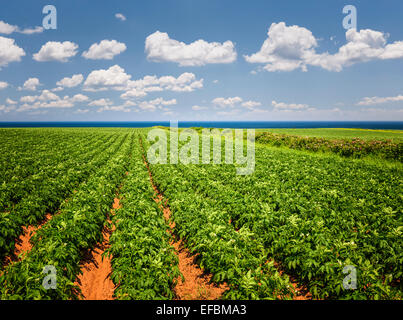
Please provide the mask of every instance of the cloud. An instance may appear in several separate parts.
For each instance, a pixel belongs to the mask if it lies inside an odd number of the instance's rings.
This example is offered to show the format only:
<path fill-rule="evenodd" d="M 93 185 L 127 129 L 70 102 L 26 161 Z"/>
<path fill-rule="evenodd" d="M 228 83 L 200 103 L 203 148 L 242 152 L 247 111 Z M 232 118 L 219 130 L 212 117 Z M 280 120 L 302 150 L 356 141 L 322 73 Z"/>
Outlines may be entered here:
<path fill-rule="evenodd" d="M 166 112 L 167 112 L 171 111 L 167 108 L 164 107 L 168 106 L 176 105 L 178 100 L 174 99 L 170 100 L 165 100 L 162 98 L 158 98 L 150 101 L 143 101 L 137 104 L 140 109 L 144 111 L 154 111 L 158 108 Z"/>
<path fill-rule="evenodd" d="M 77 94 L 75 95 L 71 98 L 72 103 L 73 102 L 85 102 L 89 100 L 89 97 L 85 95 L 81 94 Z"/>
<path fill-rule="evenodd" d="M 211 102 L 215 105 L 223 108 L 226 107 L 235 107 L 235 105 L 240 103 L 244 100 L 242 98 L 238 97 L 231 97 L 227 98 L 219 97 L 220 98 L 216 98 Z"/>
<path fill-rule="evenodd" d="M 263 63 L 267 65 L 264 68 L 268 71 L 291 71 L 300 68 L 306 72 L 306 64 L 304 61 L 316 53 L 314 49 L 317 45 L 317 41 L 310 31 L 308 29 L 297 26 L 293 26 L 287 27 L 283 21 L 279 23 L 273 23 L 270 27 L 268 33 L 268 37 L 264 42 L 259 52 L 255 53 L 250 56 L 244 56 L 245 60 L 250 63 Z"/>
<path fill-rule="evenodd" d="M 41 84 L 38 78 L 29 78 L 29 79 L 25 81 L 23 87 L 19 87 L 18 90 L 23 90 L 36 91 L 38 86 L 42 85 Z"/>
<path fill-rule="evenodd" d="M 170 39 L 168 34 L 157 31 L 146 38 L 145 49 L 148 60 L 156 62 L 172 62 L 177 63 L 181 66 L 202 66 L 208 64 L 226 64 L 234 62 L 237 58 L 237 54 L 234 48 L 234 44 L 230 41 L 222 43 L 215 42 L 209 43 L 203 40 L 198 40 L 190 44 L 186 44 L 173 39 Z"/>
<path fill-rule="evenodd" d="M 84 91 L 95 91 L 93 92 L 109 90 L 124 91 L 120 97 L 124 99 L 145 97 L 148 93 L 155 92 L 169 91 L 180 92 L 191 92 L 197 89 L 203 88 L 203 79 L 198 80 L 193 73 L 184 73 L 176 78 L 172 76 L 164 76 L 160 77 L 154 76 L 145 76 L 144 78 L 136 80 L 131 80 L 131 75 L 127 74 L 124 69 L 117 65 L 115 65 L 106 70 L 103 69 L 92 71 L 88 76 L 84 83 Z"/>
<path fill-rule="evenodd" d="M 243 103 L 242 102 L 242 106 L 249 109 L 254 109 L 252 108 L 258 107 L 262 105 L 260 102 L 254 101 L 247 101 Z"/>
<path fill-rule="evenodd" d="M 123 99 L 134 98 L 139 98 L 147 96 L 147 92 L 142 89 L 136 88 L 132 88 L 127 91 L 119 96 Z"/>
<path fill-rule="evenodd" d="M 23 34 L 29 35 L 37 33 L 42 33 L 44 30 L 44 28 L 39 26 L 37 26 L 33 28 L 28 28 L 18 31 L 19 32 Z"/>
<path fill-rule="evenodd" d="M 126 17 L 121 13 L 116 13 L 115 16 L 116 18 L 122 21 L 126 21 Z"/>
<path fill-rule="evenodd" d="M 106 87 L 126 86 L 131 77 L 130 75 L 126 74 L 124 69 L 117 65 L 115 65 L 106 70 L 102 69 L 93 71 L 89 74 L 85 82 L 84 83 L 84 87 L 103 87 L 108 86 Z"/>
<path fill-rule="evenodd" d="M 36 33 L 40 33 L 44 31 L 43 27 L 39 27 L 39 26 L 32 28 L 21 29 L 17 26 L 13 25 L 11 25 L 3 21 L 0 21 L 0 33 L 5 34 L 11 34 L 15 32 L 16 32 L 29 35 L 32 34 Z"/>
<path fill-rule="evenodd" d="M 125 51 L 127 47 L 124 43 L 119 42 L 115 40 L 102 40 L 99 44 L 97 43 L 92 44 L 88 51 L 86 51 L 81 55 L 87 59 L 98 60 L 103 59 L 107 60 L 111 60 L 117 55 Z"/>
<path fill-rule="evenodd" d="M 272 101 L 272 106 L 273 106 L 275 110 L 280 111 L 303 111 L 301 110 L 308 111 L 312 111 L 316 110 L 316 109 L 306 104 L 302 104 L 288 103 Z"/>
<path fill-rule="evenodd" d="M 102 99 L 95 100 L 89 103 L 88 106 L 97 106 L 101 107 L 113 105 L 113 102 L 109 99 L 102 98 Z"/>
<path fill-rule="evenodd" d="M 151 104 L 151 103 L 147 101 L 145 101 L 141 102 L 138 106 L 141 110 L 145 111 L 149 111 L 153 112 L 158 108 L 153 104 Z"/>
<path fill-rule="evenodd" d="M 227 98 L 219 97 L 212 100 L 212 103 L 216 106 L 223 108 L 230 107 L 230 108 L 234 108 L 239 105 L 247 109 L 252 110 L 262 105 L 260 102 L 250 100 L 248 101 L 244 101 L 241 97 L 237 96 L 235 97 L 231 97 Z M 230 115 L 234 114 L 232 112 L 228 113 L 223 112 L 225 113 L 218 113 L 221 115 Z"/>
<path fill-rule="evenodd" d="M 8 38 L 0 36 L 0 68 L 6 66 L 11 62 L 16 62 L 21 61 L 21 57 L 25 56 L 26 55 L 24 50 L 15 44 L 15 40 L 13 39 Z"/>
<path fill-rule="evenodd" d="M 77 86 L 83 82 L 84 78 L 82 74 L 78 74 L 74 75 L 70 78 L 66 77 L 56 83 L 57 86 L 65 88 L 67 87 L 68 88 L 76 87 Z M 58 89 L 56 90 L 53 91 L 62 91 Z"/>
<path fill-rule="evenodd" d="M 123 105 L 119 105 L 117 106 L 106 106 L 101 108 L 96 111 L 99 112 L 110 111 L 117 112 L 130 112 L 133 110 Z"/>
<path fill-rule="evenodd" d="M 0 81 L 0 90 L 2 90 L 8 87 L 10 85 L 6 82 L 2 81 Z"/>
<path fill-rule="evenodd" d="M 399 102 L 403 101 L 403 95 L 397 95 L 399 96 L 389 97 L 366 97 L 357 103 L 358 106 L 369 106 L 382 104 L 395 102 Z"/>
<path fill-rule="evenodd" d="M 76 103 L 86 102 L 90 99 L 86 96 L 81 94 L 77 94 L 72 97 L 66 96 L 62 98 L 52 92 L 48 90 L 43 90 L 40 95 L 32 96 L 25 96 L 20 98 L 20 102 L 24 103 L 17 109 L 18 112 L 29 111 L 38 109 L 49 108 L 70 108 L 74 107 Z"/>
<path fill-rule="evenodd" d="M 178 104 L 176 99 L 166 100 L 162 99 L 164 98 L 159 98 L 149 101 L 149 103 L 154 105 L 169 106 Z"/>
<path fill-rule="evenodd" d="M 35 102 L 38 98 L 38 96 L 24 96 L 20 98 L 20 101 L 24 103 L 31 103 Z"/>
<path fill-rule="evenodd" d="M 196 111 L 200 111 L 205 110 L 208 108 L 206 107 L 195 105 L 196 106 L 192 106 L 192 110 Z"/>
<path fill-rule="evenodd" d="M 17 31 L 18 29 L 18 27 L 13 25 L 11 25 L 3 21 L 0 21 L 0 33 L 5 34 L 12 34 L 12 33 Z"/>
<path fill-rule="evenodd" d="M 15 101 L 9 98 L 6 99 L 6 104 L 10 105 L 14 105 L 18 103 L 18 102 Z"/>
<path fill-rule="evenodd" d="M 3 113 L 8 113 L 15 110 L 16 108 L 16 107 L 12 105 L 13 106 L 10 106 L 0 105 L 0 111 L 5 112 Z"/>
<path fill-rule="evenodd" d="M 89 112 L 91 110 L 87 109 L 77 109 L 77 110 L 73 112 L 76 114 L 85 114 Z"/>
<path fill-rule="evenodd" d="M 191 92 L 197 89 L 203 88 L 203 79 L 197 80 L 195 75 L 192 73 L 184 73 L 176 78 L 172 76 L 163 76 L 158 78 L 157 76 L 146 76 L 142 79 L 132 81 L 128 81 L 127 86 L 125 89 L 125 93 L 120 96 L 124 99 L 138 97 L 143 97 L 152 92 L 170 91 L 177 92 Z"/>
<path fill-rule="evenodd" d="M 60 98 L 60 97 L 48 90 L 43 90 L 41 94 L 42 95 L 30 96 L 24 96 L 20 98 L 20 100 L 21 102 L 30 103 L 37 101 L 44 101 L 59 100 Z"/>
<path fill-rule="evenodd" d="M 74 107 L 74 102 L 67 96 L 61 98 L 55 94 L 48 90 L 43 90 L 40 96 L 30 96 L 22 97 L 19 101 L 26 102 L 17 109 L 18 112 L 29 111 L 44 108 L 69 108 Z"/>
<path fill-rule="evenodd" d="M 272 24 L 269 29 L 267 38 L 258 52 L 249 56 L 245 55 L 244 57 L 247 62 L 265 64 L 264 69 L 271 72 L 280 71 L 292 71 L 298 69 L 303 71 L 307 71 L 307 66 L 317 66 L 329 71 L 334 71 L 339 72 L 344 68 L 357 63 L 378 60 L 394 59 L 403 58 L 403 41 L 398 41 L 387 45 L 387 35 L 381 32 L 368 29 L 358 31 L 355 29 L 349 29 L 346 33 L 346 39 L 347 43 L 339 48 L 338 52 L 331 54 L 327 52 L 323 53 L 317 53 L 318 41 L 313 35 L 311 31 L 305 28 L 297 26 L 288 26 L 283 22 Z"/>
<path fill-rule="evenodd" d="M 34 54 L 33 57 L 34 60 L 41 62 L 51 61 L 68 62 L 69 58 L 74 57 L 77 53 L 78 45 L 70 41 L 60 42 L 49 41 L 44 45 L 41 48 L 39 52 Z"/>
<path fill-rule="evenodd" d="M 129 112 L 134 111 L 138 112 L 138 110 L 134 110 L 132 107 L 137 105 L 137 103 L 130 101 L 125 101 L 125 103 L 120 105 L 114 106 L 105 106 L 97 110 L 97 112 L 109 111 L 120 112 Z"/>

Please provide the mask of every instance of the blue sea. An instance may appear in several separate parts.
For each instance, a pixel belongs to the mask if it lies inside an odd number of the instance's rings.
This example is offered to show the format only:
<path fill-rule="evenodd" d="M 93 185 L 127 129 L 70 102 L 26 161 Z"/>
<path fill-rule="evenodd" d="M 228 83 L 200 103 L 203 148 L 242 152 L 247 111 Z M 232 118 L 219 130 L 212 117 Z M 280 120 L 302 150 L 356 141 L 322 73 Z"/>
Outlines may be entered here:
<path fill-rule="evenodd" d="M 253 121 L 224 121 L 220 122 L 194 121 L 179 121 L 179 127 L 184 128 L 194 127 L 217 128 L 261 129 L 280 128 L 346 128 L 369 129 L 398 130 L 403 130 L 403 121 L 389 122 L 375 122 L 343 121 L 339 122 L 319 121 L 314 121 L 310 122 L 304 121 L 287 122 Z M 167 121 L 139 121 L 137 122 L 0 122 L 0 128 L 26 128 L 77 127 L 95 127 L 138 128 L 158 126 L 168 126 L 171 124 Z"/>

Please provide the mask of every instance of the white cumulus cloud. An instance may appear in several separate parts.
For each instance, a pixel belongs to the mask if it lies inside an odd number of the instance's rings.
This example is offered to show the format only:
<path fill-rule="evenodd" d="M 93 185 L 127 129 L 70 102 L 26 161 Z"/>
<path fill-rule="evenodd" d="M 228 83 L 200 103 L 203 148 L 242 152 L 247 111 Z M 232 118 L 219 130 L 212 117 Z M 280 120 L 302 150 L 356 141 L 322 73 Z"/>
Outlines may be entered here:
<path fill-rule="evenodd" d="M 146 38 L 145 49 L 147 57 L 150 61 L 159 62 L 172 62 L 177 63 L 181 66 L 202 66 L 208 64 L 225 64 L 234 62 L 237 57 L 234 44 L 230 41 L 227 41 L 223 43 L 215 42 L 210 43 L 203 40 L 198 40 L 190 44 L 186 44 L 170 38 L 168 34 L 158 31 L 157 31 Z"/>
<path fill-rule="evenodd" d="M 126 92 L 120 96 L 125 99 L 136 97 L 143 97 L 152 92 L 170 91 L 177 92 L 191 92 L 197 89 L 203 88 L 203 79 L 197 80 L 195 74 L 191 73 L 184 73 L 176 78 L 172 76 L 163 76 L 158 78 L 157 76 L 146 76 L 140 80 L 129 81 L 125 90 Z"/>
<path fill-rule="evenodd" d="M 387 35 L 382 32 L 366 29 L 358 31 L 355 29 L 349 29 L 346 33 L 346 44 L 340 47 L 335 54 L 317 52 L 318 45 L 318 41 L 313 35 L 311 31 L 305 28 L 297 26 L 288 26 L 283 22 L 271 24 L 268 33 L 268 37 L 264 42 L 260 50 L 256 53 L 244 56 L 245 60 L 250 63 L 254 63 L 265 64 L 264 69 L 271 72 L 280 71 L 292 71 L 298 69 L 306 71 L 308 66 L 317 66 L 329 71 L 334 71 L 339 72 L 344 68 L 357 63 L 378 60 L 394 59 L 403 58 L 403 41 L 397 41 L 387 45 Z"/>
<path fill-rule="evenodd" d="M 248 109 L 252 109 L 256 107 L 258 107 L 262 105 L 261 103 L 256 101 L 250 101 L 252 100 L 244 102 L 243 101 L 242 106 Z"/>
<path fill-rule="evenodd" d="M 301 110 L 308 111 L 313 111 L 316 109 L 315 108 L 308 106 L 310 105 L 304 104 L 288 103 L 272 101 L 272 106 L 273 106 L 275 110 L 280 111 L 303 111 Z"/>
<path fill-rule="evenodd" d="M 268 37 L 264 42 L 260 50 L 256 53 L 249 56 L 244 56 L 247 62 L 252 63 L 261 63 L 266 64 L 265 69 L 269 71 L 291 71 L 298 68 L 300 68 L 306 72 L 306 63 L 305 61 L 315 54 L 315 47 L 317 47 L 317 41 L 310 31 L 305 28 L 297 26 L 289 26 L 288 28 L 284 22 L 274 23 L 270 26 L 268 33 Z"/>
<path fill-rule="evenodd" d="M 44 31 L 43 27 L 39 27 L 39 26 L 31 28 L 20 29 L 18 26 L 12 25 L 9 24 L 3 21 L 0 21 L 0 33 L 5 34 L 11 34 L 15 32 L 16 32 L 24 34 L 28 34 L 40 33 Z"/>
<path fill-rule="evenodd" d="M 130 79 L 131 75 L 126 74 L 124 69 L 118 65 L 114 65 L 108 69 L 103 69 L 92 71 L 88 76 L 84 84 L 85 87 L 103 87 L 107 86 L 111 87 L 116 86 L 125 86 Z"/>
<path fill-rule="evenodd" d="M 60 87 L 65 87 L 70 88 L 75 87 L 82 83 L 84 79 L 83 75 L 81 74 L 76 74 L 69 78 L 70 77 L 66 77 L 57 82 L 56 85 Z M 54 91 L 61 91 L 58 89 Z"/>
<path fill-rule="evenodd" d="M 103 40 L 99 43 L 92 44 L 88 51 L 86 51 L 81 55 L 87 59 L 98 60 L 103 59 L 107 60 L 111 60 L 117 55 L 125 51 L 127 47 L 124 43 L 119 42 L 115 40 Z"/>
<path fill-rule="evenodd" d="M 88 106 L 97 106 L 101 107 L 113 105 L 113 102 L 109 99 L 102 98 L 102 99 L 95 100 L 89 103 Z"/>
<path fill-rule="evenodd" d="M 235 107 L 235 106 L 243 101 L 243 99 L 237 96 L 238 97 L 232 97 L 226 98 L 220 97 L 216 98 L 211 102 L 215 105 L 223 108 L 226 107 Z"/>
<path fill-rule="evenodd" d="M 0 90 L 7 88 L 9 84 L 7 82 L 1 81 L 0 82 Z"/>
<path fill-rule="evenodd" d="M 18 90 L 23 90 L 36 91 L 38 86 L 42 85 L 41 84 L 38 78 L 30 78 L 24 82 L 23 87 L 19 87 Z"/>
<path fill-rule="evenodd" d="M 197 79 L 193 73 L 184 73 L 177 77 L 171 76 L 165 76 L 159 77 L 155 76 L 145 76 L 144 78 L 136 80 L 131 80 L 132 76 L 126 73 L 125 70 L 118 65 L 114 65 L 108 69 L 95 70 L 90 73 L 84 83 L 84 91 L 102 91 L 109 90 L 124 91 L 120 97 L 124 99 L 144 97 L 149 93 L 154 92 L 168 91 L 181 92 L 190 92 L 203 87 L 203 79 Z"/>
<path fill-rule="evenodd" d="M 11 62 L 16 62 L 20 61 L 22 57 L 26 55 L 24 50 L 17 45 L 15 44 L 15 40 L 13 39 L 8 38 L 0 36 L 0 68 L 6 66 Z"/>
<path fill-rule="evenodd" d="M 116 18 L 122 21 L 126 21 L 126 17 L 121 13 L 116 13 L 115 16 Z"/>
<path fill-rule="evenodd" d="M 5 34 L 12 34 L 12 33 L 17 31 L 18 29 L 18 27 L 14 25 L 11 25 L 3 21 L 0 21 L 0 33 Z"/>
<path fill-rule="evenodd" d="M 18 102 L 15 101 L 9 98 L 6 99 L 6 104 L 10 105 L 14 105 L 18 103 Z"/>
<path fill-rule="evenodd" d="M 85 95 L 81 94 L 77 94 L 75 95 L 71 98 L 72 103 L 73 102 L 85 102 L 89 100 L 89 97 Z"/>
<path fill-rule="evenodd" d="M 387 97 L 366 97 L 357 103 L 358 106 L 369 106 L 383 104 L 395 102 L 402 102 L 403 100 L 403 95 L 397 95 L 399 96 Z"/>
<path fill-rule="evenodd" d="M 49 41 L 44 45 L 41 48 L 39 52 L 33 55 L 33 59 L 40 62 L 52 61 L 67 62 L 69 58 L 74 57 L 77 53 L 78 45 L 70 41 L 60 42 Z"/>

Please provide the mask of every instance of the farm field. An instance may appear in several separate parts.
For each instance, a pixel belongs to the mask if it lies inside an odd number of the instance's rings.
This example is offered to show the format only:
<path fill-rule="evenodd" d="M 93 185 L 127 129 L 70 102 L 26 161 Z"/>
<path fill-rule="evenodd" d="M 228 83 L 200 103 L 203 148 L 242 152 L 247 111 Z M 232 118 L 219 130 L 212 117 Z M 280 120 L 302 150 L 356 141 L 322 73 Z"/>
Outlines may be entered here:
<path fill-rule="evenodd" d="M 146 157 L 151 143 L 146 139 L 149 129 L 87 128 L 49 128 L 45 129 L 0 129 L 0 257 L 2 264 L 0 271 L 0 299 L 268 299 L 402 299 L 403 243 L 402 140 L 400 132 L 329 129 L 311 130 L 270 130 L 275 136 L 257 130 L 255 173 L 248 176 L 238 176 L 234 164 L 151 164 Z M 352 290 L 343 288 L 345 266 L 353 266 L 357 272 L 357 287 Z M 362 141 L 365 150 L 356 147 L 357 141 Z M 52 285 L 55 278 L 58 284 L 48 289 L 46 285 Z M 340 150 L 338 142 L 341 138 L 344 142 Z"/>
<path fill-rule="evenodd" d="M 349 139 L 358 138 L 364 140 L 391 140 L 399 142 L 403 141 L 403 131 L 395 130 L 382 130 L 360 129 L 338 128 L 330 128 L 326 129 L 323 128 L 319 129 L 257 129 L 256 132 L 268 132 L 280 134 L 296 135 L 301 136 L 324 138 L 341 139 Z"/>

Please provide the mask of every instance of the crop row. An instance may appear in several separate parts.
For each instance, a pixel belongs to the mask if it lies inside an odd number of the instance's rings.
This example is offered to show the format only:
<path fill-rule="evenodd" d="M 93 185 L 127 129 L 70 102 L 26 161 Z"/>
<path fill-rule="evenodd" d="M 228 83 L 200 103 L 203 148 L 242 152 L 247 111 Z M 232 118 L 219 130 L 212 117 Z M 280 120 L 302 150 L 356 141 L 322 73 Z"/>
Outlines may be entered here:
<path fill-rule="evenodd" d="M 115 154 L 110 154 L 110 160 L 103 166 L 98 168 L 86 183 L 83 183 L 71 199 L 62 206 L 59 214 L 55 216 L 42 228 L 36 234 L 32 239 L 33 247 L 24 259 L 9 266 L 4 270 L 4 274 L 0 277 L 1 299 L 76 299 L 80 294 L 79 289 L 74 283 L 80 271 L 80 262 L 85 252 L 102 240 L 102 230 L 105 223 L 118 186 L 127 169 L 133 137 L 128 138 L 126 134 L 125 140 Z M 55 289 L 46 289 L 43 282 L 46 276 L 43 272 L 46 266 L 53 266 L 56 270 L 56 278 L 57 284 Z"/>
<path fill-rule="evenodd" d="M 213 274 L 212 280 L 217 283 L 226 282 L 230 288 L 223 296 L 223 298 L 234 299 L 264 299 L 291 298 L 294 293 L 287 276 L 280 275 L 274 266 L 274 261 L 268 259 L 268 251 L 256 237 L 250 228 L 246 227 L 236 230 L 230 222 L 231 218 L 230 212 L 224 210 L 214 196 L 208 196 L 198 193 L 197 190 L 203 175 L 209 169 L 205 167 L 204 171 L 199 171 L 200 167 L 179 165 L 158 165 L 151 165 L 151 169 L 155 183 L 168 199 L 176 227 L 175 232 L 180 238 L 185 240 L 186 245 L 192 253 L 198 254 L 197 261 L 201 268 Z M 183 174 L 194 170 L 194 174 Z"/>
<path fill-rule="evenodd" d="M 178 267 L 178 259 L 174 253 L 173 247 L 169 244 L 170 236 L 167 232 L 168 227 L 164 219 L 160 208 L 153 199 L 155 195 L 150 183 L 148 172 L 143 162 L 141 150 L 139 146 L 132 151 L 132 160 L 127 179 L 120 192 L 121 202 L 122 207 L 112 219 L 116 229 L 109 240 L 111 245 L 108 251 L 112 256 L 112 271 L 111 278 L 117 287 L 115 291 L 115 297 L 119 299 L 143 299 L 147 300 L 154 299 L 170 299 L 175 298 L 172 290 L 180 273 Z"/>
<path fill-rule="evenodd" d="M 97 138 L 89 141 L 85 139 L 74 142 L 70 142 L 68 145 L 62 144 L 63 151 L 57 152 L 48 152 L 51 148 L 51 144 L 48 145 L 48 149 L 31 156 L 39 159 L 36 164 L 30 164 L 25 161 L 18 156 L 8 162 L 14 167 L 5 172 L 5 176 L 10 176 L 10 179 L 4 180 L 0 187 L 0 211 L 5 212 L 9 211 L 28 194 L 32 194 L 40 185 L 47 185 L 49 180 L 58 177 L 63 170 L 67 170 L 74 165 L 79 166 L 85 165 L 86 161 L 81 163 L 78 161 L 84 157 L 93 156 L 98 148 L 103 145 L 107 145 L 107 141 L 112 141 L 112 136 L 101 136 Z M 53 139 L 49 141 L 58 144 Z M 41 158 L 46 160 L 40 161 Z"/>
<path fill-rule="evenodd" d="M 227 212 L 237 229 L 248 228 L 287 272 L 297 276 L 317 298 L 392 298 L 399 294 L 395 286 L 402 273 L 402 243 L 401 232 L 402 218 L 401 195 L 401 174 L 399 170 L 383 168 L 359 162 L 350 162 L 330 156 L 325 157 L 306 155 L 293 151 L 269 150 L 265 148 L 258 148 L 256 170 L 254 175 L 246 177 L 236 176 L 234 166 L 224 165 L 207 167 L 195 165 L 180 168 L 183 174 L 170 180 L 178 179 L 176 183 L 183 181 L 191 181 L 194 190 L 203 198 L 211 198 L 216 201 L 215 210 Z M 354 265 L 358 271 L 359 287 L 355 290 L 343 290 L 343 268 L 347 265 Z"/>
<path fill-rule="evenodd" d="M 55 164 L 55 175 L 48 179 L 43 176 L 43 181 L 37 181 L 34 191 L 21 200 L 12 210 L 10 213 L 3 213 L 0 217 L 0 258 L 2 259 L 13 250 L 16 240 L 22 232 L 22 227 L 35 224 L 42 220 L 47 212 L 53 213 L 68 196 L 72 194 L 75 188 L 102 165 L 117 151 L 124 140 L 126 136 L 113 136 L 111 141 L 105 142 L 97 146 L 97 148 L 88 153 L 84 153 L 80 156 L 70 162 Z"/>
<path fill-rule="evenodd" d="M 64 157 L 70 157 L 72 152 L 79 154 L 80 149 L 85 145 L 100 139 L 111 134 L 94 134 L 94 131 L 77 132 L 73 135 L 67 131 L 48 131 L 20 130 L 13 134 L 15 132 L 2 130 L 2 140 L 0 144 L 0 183 L 7 183 L 11 180 L 22 182 L 28 177 L 54 163 L 54 158 L 64 159 Z"/>

